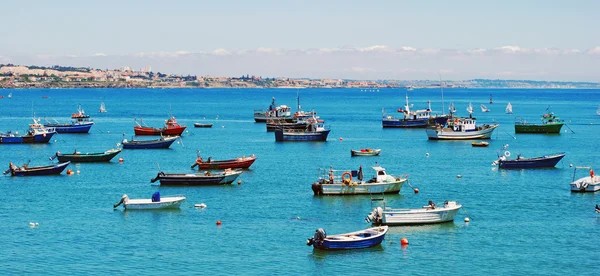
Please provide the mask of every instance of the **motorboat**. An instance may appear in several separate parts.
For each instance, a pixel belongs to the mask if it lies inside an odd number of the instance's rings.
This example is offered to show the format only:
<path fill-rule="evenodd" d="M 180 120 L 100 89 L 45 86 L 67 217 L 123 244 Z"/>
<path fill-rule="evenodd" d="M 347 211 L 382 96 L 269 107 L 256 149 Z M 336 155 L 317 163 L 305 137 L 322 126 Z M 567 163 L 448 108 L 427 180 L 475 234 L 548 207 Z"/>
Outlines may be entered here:
<path fill-rule="evenodd" d="M 388 226 L 379 226 L 354 232 L 327 236 L 325 230 L 322 228 L 317 229 L 313 237 L 308 239 L 307 240 L 307 245 L 312 246 L 317 249 L 330 250 L 336 250 L 359 249 L 371 247 L 378 245 L 383 241 L 388 230 Z"/>
<path fill-rule="evenodd" d="M 409 209 L 392 208 L 384 206 L 372 209 L 371 213 L 367 216 L 366 221 L 378 225 L 409 225 L 432 224 L 447 222 L 453 221 L 457 213 L 462 206 L 455 201 L 446 201 L 441 205 L 437 205 L 431 201 L 426 205 L 421 208 Z"/>
<path fill-rule="evenodd" d="M 403 177 L 388 175 L 383 167 L 377 165 L 372 167 L 375 173 L 373 177 L 369 179 L 364 179 L 362 166 L 357 170 L 335 170 L 331 167 L 328 169 L 320 168 L 317 182 L 312 183 L 312 189 L 315 195 L 348 195 L 371 194 L 379 193 L 390 194 L 398 194 L 404 183 L 408 181 L 407 175 Z"/>
<path fill-rule="evenodd" d="M 181 203 L 186 200 L 186 196 L 171 196 L 161 197 L 159 192 L 155 192 L 151 198 L 135 199 L 130 199 L 125 193 L 119 202 L 113 205 L 113 208 L 117 208 L 118 206 L 122 204 L 125 210 L 147 210 L 170 209 L 176 209 L 180 208 Z"/>

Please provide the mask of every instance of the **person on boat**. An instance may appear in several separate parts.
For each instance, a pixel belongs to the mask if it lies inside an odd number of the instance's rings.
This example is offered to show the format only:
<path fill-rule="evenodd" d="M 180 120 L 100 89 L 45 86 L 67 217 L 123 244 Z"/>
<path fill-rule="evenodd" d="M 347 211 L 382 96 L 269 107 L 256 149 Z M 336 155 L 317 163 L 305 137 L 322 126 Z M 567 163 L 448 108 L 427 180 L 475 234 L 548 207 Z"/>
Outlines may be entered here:
<path fill-rule="evenodd" d="M 207 163 L 211 163 L 211 157 L 208 157 L 207 162 Z"/>
<path fill-rule="evenodd" d="M 197 160 L 196 161 L 197 164 L 199 164 L 203 163 L 203 160 L 201 156 L 198 156 Z"/>
<path fill-rule="evenodd" d="M 435 204 L 432 200 L 429 200 L 428 205 L 431 209 L 435 209 L 436 205 Z"/>
<path fill-rule="evenodd" d="M 517 160 L 520 160 L 521 159 L 521 155 L 520 152 L 517 156 Z"/>
<path fill-rule="evenodd" d="M 332 185 L 334 181 L 334 173 L 332 167 L 330 167 L 329 176 L 329 181 Z"/>

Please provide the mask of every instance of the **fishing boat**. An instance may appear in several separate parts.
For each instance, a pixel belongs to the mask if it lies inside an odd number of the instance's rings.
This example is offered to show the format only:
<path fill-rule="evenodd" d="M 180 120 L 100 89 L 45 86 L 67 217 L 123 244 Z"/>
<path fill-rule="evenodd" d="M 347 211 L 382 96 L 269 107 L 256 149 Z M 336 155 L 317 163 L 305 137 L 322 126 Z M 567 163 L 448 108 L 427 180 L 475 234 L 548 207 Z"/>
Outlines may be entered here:
<path fill-rule="evenodd" d="M 478 126 L 476 124 L 476 118 L 461 118 L 455 117 L 451 120 L 448 120 L 447 125 L 431 125 L 426 128 L 426 133 L 429 140 L 463 140 L 486 139 L 490 139 L 493 132 L 499 125 L 495 123 L 491 125 L 486 124 Z"/>
<path fill-rule="evenodd" d="M 540 123 L 527 123 L 527 120 L 521 117 L 517 117 L 515 120 L 515 133 L 553 133 L 558 134 L 564 124 L 564 121 L 555 116 L 553 112 L 550 112 L 542 115 Z"/>
<path fill-rule="evenodd" d="M 272 97 L 272 103 L 266 111 L 261 109 L 254 109 L 254 118 L 255 122 L 266 122 L 267 119 L 272 118 L 292 118 L 291 112 L 291 108 L 286 105 L 277 106 L 275 102 L 275 97 Z"/>
<path fill-rule="evenodd" d="M 47 121 L 43 126 L 48 127 L 54 128 L 57 133 L 89 133 L 90 128 L 94 125 L 94 122 L 91 120 L 89 115 L 85 114 L 84 110 L 83 110 L 79 104 L 77 113 L 73 113 L 71 116 L 72 119 L 70 123 L 61 123 L 55 120 L 53 122 Z"/>
<path fill-rule="evenodd" d="M 318 249 L 327 250 L 336 250 L 359 249 L 371 247 L 378 245 L 383 241 L 388 230 L 388 226 L 380 226 L 354 232 L 327 236 L 325 230 L 322 228 L 317 229 L 313 237 L 308 239 L 307 240 L 307 245 Z"/>
<path fill-rule="evenodd" d="M 159 139 L 151 140 L 132 140 L 128 141 L 127 139 L 122 140 L 122 144 L 124 149 L 152 149 L 169 148 L 173 142 L 179 138 L 178 136 L 166 136 Z"/>
<path fill-rule="evenodd" d="M 198 157 L 195 162 L 190 168 L 194 168 L 198 165 L 199 170 L 214 169 L 225 169 L 229 168 L 234 169 L 246 169 L 250 167 L 255 161 L 257 157 L 253 154 L 247 157 L 245 156 L 227 160 L 212 160 L 210 156 L 206 161 L 202 159 L 198 151 Z"/>
<path fill-rule="evenodd" d="M 470 144 L 474 147 L 486 147 L 490 144 L 488 142 L 480 141 L 478 142 L 473 142 Z"/>
<path fill-rule="evenodd" d="M 276 130 L 277 129 L 288 129 L 286 130 L 292 129 L 299 130 L 306 129 L 308 123 L 307 121 L 303 119 L 291 118 L 271 118 L 266 120 L 266 128 L 267 132 L 272 132 Z"/>
<path fill-rule="evenodd" d="M 380 154 L 381 149 L 375 149 L 365 148 L 359 150 L 351 149 L 351 156 L 376 156 Z"/>
<path fill-rule="evenodd" d="M 51 159 L 57 158 L 61 162 L 65 162 L 70 161 L 75 163 L 88 162 L 108 162 L 122 151 L 121 149 L 111 149 L 104 152 L 94 153 L 83 153 L 75 151 L 76 152 L 70 154 L 66 153 L 57 152 Z"/>
<path fill-rule="evenodd" d="M 517 158 L 512 160 L 507 160 L 511 155 L 510 151 L 505 151 L 503 155 L 499 156 L 498 160 L 494 161 L 492 165 L 497 165 L 501 168 L 507 168 L 505 169 L 516 168 L 544 168 L 555 167 L 558 162 L 565 156 L 565 152 L 547 155 L 531 158 L 525 158 L 518 154 Z"/>
<path fill-rule="evenodd" d="M 320 121 L 314 118 L 309 121 L 304 129 L 276 129 L 274 132 L 275 137 L 275 141 L 279 142 L 286 141 L 326 141 L 327 137 L 331 130 L 325 127 L 322 121 Z"/>
<path fill-rule="evenodd" d="M 19 135 L 18 132 L 14 132 L 9 131 L 6 133 L 0 133 L 0 143 L 6 144 L 23 143 L 48 143 L 52 137 L 56 132 L 53 128 L 48 128 L 43 125 L 39 123 L 39 119 L 33 118 L 34 123 L 29 125 L 29 129 L 25 135 Z"/>
<path fill-rule="evenodd" d="M 490 112 L 490 109 L 489 109 L 483 104 L 480 105 L 482 112 Z"/>
<path fill-rule="evenodd" d="M 371 194 L 377 193 L 392 194 L 397 194 L 401 189 L 403 184 L 408 181 L 407 176 L 403 177 L 388 175 L 385 169 L 377 165 L 372 167 L 376 174 L 370 179 L 364 179 L 362 166 L 359 167 L 359 170 L 335 170 L 331 167 L 328 169 L 320 168 L 319 173 L 318 180 L 312 184 L 312 189 L 315 195 L 348 195 Z"/>
<path fill-rule="evenodd" d="M 134 131 L 135 135 L 168 135 L 170 136 L 181 135 L 186 128 L 186 126 L 178 124 L 178 123 L 175 117 L 171 115 L 168 120 L 165 120 L 165 126 L 161 128 L 148 127 L 144 124 L 142 119 L 140 119 L 141 123 L 138 123 L 137 119 L 134 120 L 137 125 L 138 126 L 134 126 Z"/>
<path fill-rule="evenodd" d="M 212 128 L 213 124 L 198 123 L 194 123 L 194 127 L 197 128 Z"/>
<path fill-rule="evenodd" d="M 182 202 L 186 200 L 186 196 L 171 196 L 161 197 L 159 192 L 155 192 L 150 199 L 130 199 L 125 193 L 122 197 L 120 201 L 112 207 L 115 208 L 122 204 L 125 210 L 148 210 L 171 209 L 179 209 Z"/>
<path fill-rule="evenodd" d="M 71 116 L 72 119 L 81 120 L 85 119 L 89 119 L 90 117 L 91 116 L 84 113 L 86 112 L 82 109 L 81 105 L 78 105 L 77 113 L 72 113 Z"/>
<path fill-rule="evenodd" d="M 416 225 L 441 223 L 453 221 L 457 213 L 462 206 L 455 201 L 445 201 L 443 205 L 437 205 L 431 201 L 429 201 L 428 205 L 416 209 L 396 208 L 385 207 L 385 201 L 383 207 L 378 207 L 373 209 L 366 219 L 367 222 L 370 222 L 375 225 L 388 225 L 392 226 L 397 225 Z"/>
<path fill-rule="evenodd" d="M 152 184 L 153 183 L 160 180 L 160 185 L 179 186 L 197 186 L 216 185 L 220 185 L 231 184 L 242 172 L 242 170 L 225 169 L 223 172 L 213 173 L 207 171 L 203 173 L 186 174 L 184 173 L 169 173 L 159 172 L 155 178 L 151 179 Z"/>
<path fill-rule="evenodd" d="M 28 166 L 28 163 L 23 165 L 22 167 L 18 167 L 12 163 L 9 163 L 9 170 L 5 171 L 4 174 L 11 173 L 12 176 L 33 176 L 52 175 L 56 175 L 61 173 L 71 162 L 65 162 L 63 163 L 56 164 L 45 166 L 40 166 L 32 167 Z"/>
<path fill-rule="evenodd" d="M 512 114 L 513 112 L 511 103 L 509 102 L 506 107 L 505 110 L 506 114 Z"/>
<path fill-rule="evenodd" d="M 100 113 L 105 113 L 107 112 L 104 102 L 101 102 L 99 110 Z"/>
<path fill-rule="evenodd" d="M 595 192 L 600 190 L 600 177 L 595 175 L 594 171 L 591 167 L 587 166 L 575 166 L 573 176 L 572 182 L 570 184 L 571 192 Z M 580 171 L 589 172 L 589 176 L 584 177 L 576 179 L 578 170 Z"/>
<path fill-rule="evenodd" d="M 436 124 L 445 124 L 449 117 L 442 115 L 440 116 L 436 115 L 432 115 L 430 101 L 427 102 L 428 106 L 427 109 L 412 111 L 411 110 L 412 105 L 409 104 L 409 98 L 406 92 L 406 102 L 404 108 L 398 109 L 398 113 L 402 113 L 402 117 L 396 117 L 386 114 L 384 109 L 382 110 L 383 114 L 382 123 L 382 128 L 424 128 L 432 122 Z"/>

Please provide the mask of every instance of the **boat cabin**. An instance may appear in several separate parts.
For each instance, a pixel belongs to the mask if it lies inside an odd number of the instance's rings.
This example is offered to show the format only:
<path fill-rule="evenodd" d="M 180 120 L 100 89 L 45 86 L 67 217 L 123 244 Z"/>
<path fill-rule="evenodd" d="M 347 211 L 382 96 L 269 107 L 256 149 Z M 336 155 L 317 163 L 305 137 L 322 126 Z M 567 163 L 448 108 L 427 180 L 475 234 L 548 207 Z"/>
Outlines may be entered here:
<path fill-rule="evenodd" d="M 452 129 L 453 131 L 458 132 L 462 132 L 475 131 L 477 130 L 476 123 L 476 119 L 474 118 L 454 118 L 454 120 L 448 120 L 448 127 Z"/>

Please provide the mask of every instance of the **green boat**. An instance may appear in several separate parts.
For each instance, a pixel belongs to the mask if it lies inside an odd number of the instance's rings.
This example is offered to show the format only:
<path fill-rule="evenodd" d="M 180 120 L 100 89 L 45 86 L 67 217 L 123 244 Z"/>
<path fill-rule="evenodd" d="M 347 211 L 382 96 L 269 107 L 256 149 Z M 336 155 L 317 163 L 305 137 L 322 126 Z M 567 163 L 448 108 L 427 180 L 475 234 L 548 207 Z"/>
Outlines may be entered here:
<path fill-rule="evenodd" d="M 77 152 L 70 154 L 64 154 L 59 152 L 58 151 L 54 157 L 58 158 L 59 161 L 62 162 L 70 161 L 75 163 L 82 162 L 108 162 L 114 157 L 121 152 L 121 149 L 112 149 L 104 152 L 98 153 L 83 153 Z"/>
<path fill-rule="evenodd" d="M 555 116 L 553 112 L 548 112 L 550 113 L 543 114 L 541 118 L 541 123 L 527 123 L 526 119 L 519 117 L 516 118 L 515 125 L 515 133 L 554 133 L 559 134 L 561 129 L 564 124 L 564 121 Z"/>

